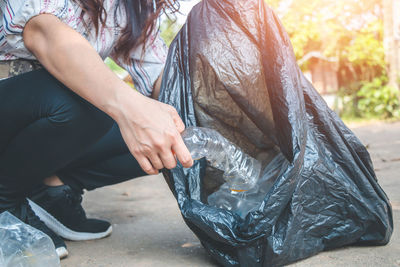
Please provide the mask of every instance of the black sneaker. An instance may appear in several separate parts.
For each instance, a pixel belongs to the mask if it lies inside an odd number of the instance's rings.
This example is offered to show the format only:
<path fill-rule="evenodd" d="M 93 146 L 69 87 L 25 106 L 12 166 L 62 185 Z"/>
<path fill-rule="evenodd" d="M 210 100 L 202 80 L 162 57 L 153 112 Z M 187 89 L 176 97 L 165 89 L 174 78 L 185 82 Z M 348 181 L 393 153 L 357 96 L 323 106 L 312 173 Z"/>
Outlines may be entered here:
<path fill-rule="evenodd" d="M 40 219 L 32 210 L 27 201 L 25 200 L 19 205 L 13 208 L 6 210 L 19 219 L 23 222 L 41 231 L 50 237 L 55 245 L 56 251 L 60 259 L 65 258 L 68 254 L 64 240 L 47 227 Z"/>
<path fill-rule="evenodd" d="M 48 227 L 60 236 L 66 239 L 76 241 L 99 239 L 110 235 L 112 231 L 112 227 L 109 222 L 96 219 L 88 219 L 82 206 L 81 207 L 82 195 L 74 191 L 67 185 L 53 187 L 47 186 L 40 192 L 29 198 L 29 203 L 33 210 Z"/>

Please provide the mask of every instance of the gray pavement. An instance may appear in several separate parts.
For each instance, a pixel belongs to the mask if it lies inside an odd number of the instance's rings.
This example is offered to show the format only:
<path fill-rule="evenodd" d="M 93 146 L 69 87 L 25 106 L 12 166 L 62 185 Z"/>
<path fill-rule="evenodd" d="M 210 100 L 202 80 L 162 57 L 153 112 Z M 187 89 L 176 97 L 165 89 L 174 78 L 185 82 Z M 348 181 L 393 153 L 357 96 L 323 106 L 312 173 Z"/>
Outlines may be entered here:
<path fill-rule="evenodd" d="M 61 262 L 63 267 L 112 266 L 217 266 L 201 246 L 198 240 L 185 224 L 182 219 L 176 202 L 168 187 L 161 176 L 146 176 L 121 184 L 89 192 L 85 196 L 84 205 L 89 215 L 110 220 L 113 224 L 114 231 L 110 237 L 101 240 L 82 242 L 67 242 L 69 253 L 69 257 Z M 379 181 L 391 200 L 394 213 L 395 230 L 391 241 L 387 246 L 377 247 L 349 247 L 321 253 L 315 256 L 291 265 L 296 267 L 323 266 L 400 266 L 400 236 L 398 232 L 400 220 L 400 122 L 394 123 L 378 123 L 351 126 L 355 133 L 368 148 L 371 154 Z"/>

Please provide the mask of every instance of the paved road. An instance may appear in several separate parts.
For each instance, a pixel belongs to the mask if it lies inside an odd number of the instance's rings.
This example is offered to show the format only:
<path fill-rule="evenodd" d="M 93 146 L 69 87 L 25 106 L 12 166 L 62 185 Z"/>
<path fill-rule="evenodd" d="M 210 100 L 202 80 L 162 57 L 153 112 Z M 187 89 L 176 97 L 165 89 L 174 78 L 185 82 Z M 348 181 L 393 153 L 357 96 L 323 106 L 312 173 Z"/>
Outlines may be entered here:
<path fill-rule="evenodd" d="M 106 219 L 112 221 L 114 229 L 113 234 L 108 238 L 102 240 L 82 242 L 67 242 L 70 256 L 61 262 L 63 267 L 110 266 L 126 267 L 131 266 L 217 266 L 204 250 L 197 239 L 183 222 L 175 200 L 161 176 L 148 176 L 133 180 L 123 184 L 97 190 L 86 194 L 84 205 L 89 215 Z M 369 148 L 380 183 L 391 199 L 394 212 L 395 231 L 389 245 L 382 247 L 350 247 L 322 253 L 310 258 L 292 265 L 298 267 L 327 266 L 400 266 L 400 235 L 398 231 L 398 226 L 400 222 L 400 122 L 396 123 L 376 123 L 351 127 L 365 145 Z"/>

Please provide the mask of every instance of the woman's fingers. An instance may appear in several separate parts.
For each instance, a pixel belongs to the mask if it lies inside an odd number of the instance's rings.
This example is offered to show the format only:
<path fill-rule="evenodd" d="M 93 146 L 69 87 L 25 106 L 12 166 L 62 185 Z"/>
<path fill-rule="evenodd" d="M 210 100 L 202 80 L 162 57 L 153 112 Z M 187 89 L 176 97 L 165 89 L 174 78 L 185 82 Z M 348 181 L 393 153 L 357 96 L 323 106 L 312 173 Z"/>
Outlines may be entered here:
<path fill-rule="evenodd" d="M 148 158 L 143 155 L 136 155 L 138 154 L 134 155 L 134 156 L 143 170 L 145 172 L 150 175 L 158 174 L 158 170 L 154 168 L 152 164 L 150 162 Z"/>
<path fill-rule="evenodd" d="M 175 115 L 177 116 L 173 116 L 173 120 L 179 133 L 181 133 L 185 130 L 185 126 L 178 114 Z"/>
<path fill-rule="evenodd" d="M 173 136 L 172 141 L 172 149 L 183 166 L 187 168 L 192 166 L 193 164 L 193 160 L 191 156 L 189 151 L 183 141 L 182 137 L 178 134 L 177 136 Z M 171 116 L 174 122 L 177 132 L 181 133 L 185 130 L 185 126 L 183 122 L 175 108 L 171 106 L 168 106 L 168 109 Z"/>
<path fill-rule="evenodd" d="M 185 126 L 182 120 L 177 112 L 175 108 L 169 105 L 168 104 L 168 109 L 171 116 L 178 132 L 181 133 L 184 131 L 185 127 Z"/>
<path fill-rule="evenodd" d="M 177 112 L 175 108 L 172 107 L 171 111 L 171 115 L 176 127 L 176 130 L 180 133 L 176 136 L 174 136 L 172 144 L 172 149 L 175 153 L 178 159 L 183 166 L 187 168 L 191 167 L 193 164 L 193 160 L 191 156 L 189 151 L 184 143 L 182 137 L 179 135 L 185 130 L 185 126 L 182 120 Z"/>
<path fill-rule="evenodd" d="M 189 151 L 183 141 L 182 136 L 181 138 L 180 134 L 178 138 L 176 138 L 175 142 L 172 147 L 172 148 L 181 164 L 186 168 L 188 168 L 192 166 L 193 164 L 193 160 Z"/>
<path fill-rule="evenodd" d="M 159 170 L 164 168 L 165 164 L 163 164 L 163 162 L 160 158 L 158 154 L 157 154 L 152 151 L 152 152 L 148 157 L 148 158 L 150 161 L 152 165 L 155 169 Z"/>
<path fill-rule="evenodd" d="M 163 153 L 160 154 L 160 157 L 165 168 L 170 169 L 171 169 L 175 168 L 177 163 L 175 158 L 171 150 L 169 152 Z"/>

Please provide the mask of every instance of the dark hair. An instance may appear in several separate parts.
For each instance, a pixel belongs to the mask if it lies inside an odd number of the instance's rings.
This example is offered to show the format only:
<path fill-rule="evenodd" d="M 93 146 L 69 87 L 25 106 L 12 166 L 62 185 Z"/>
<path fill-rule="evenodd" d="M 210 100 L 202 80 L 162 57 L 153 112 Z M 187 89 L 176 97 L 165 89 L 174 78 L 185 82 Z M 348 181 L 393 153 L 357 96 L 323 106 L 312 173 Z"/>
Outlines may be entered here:
<path fill-rule="evenodd" d="M 115 12 L 119 9 L 119 5 L 124 5 L 126 13 L 127 23 L 125 27 L 122 31 L 121 35 L 113 51 L 125 61 L 129 61 L 130 52 L 139 45 L 145 43 L 154 29 L 157 19 L 163 10 L 170 9 L 175 11 L 177 10 L 176 3 L 177 0 L 117 0 L 117 8 Z M 86 13 L 88 14 L 95 28 L 97 34 L 100 25 L 104 26 L 107 19 L 107 12 L 104 7 L 103 2 L 105 0 L 73 0 L 79 3 L 82 8 L 81 18 Z M 146 49 L 144 45 L 142 49 Z"/>

